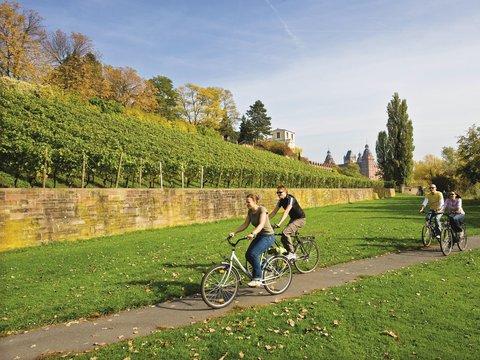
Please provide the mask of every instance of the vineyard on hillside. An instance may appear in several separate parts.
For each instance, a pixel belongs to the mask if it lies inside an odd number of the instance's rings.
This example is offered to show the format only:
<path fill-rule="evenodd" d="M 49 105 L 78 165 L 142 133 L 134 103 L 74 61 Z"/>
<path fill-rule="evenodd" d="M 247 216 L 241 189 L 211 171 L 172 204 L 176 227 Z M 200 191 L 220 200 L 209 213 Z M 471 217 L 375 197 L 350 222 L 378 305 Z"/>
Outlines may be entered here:
<path fill-rule="evenodd" d="M 322 170 L 298 161 L 291 160 L 269 152 L 252 149 L 223 141 L 207 130 L 201 133 L 187 124 L 174 124 L 159 118 L 132 114 L 100 100 L 87 102 L 48 87 L 35 86 L 5 78 L 0 78 L 0 171 L 15 179 L 15 183 L 25 181 L 33 186 L 42 186 L 42 179 L 48 179 L 46 186 L 133 187 L 273 187 L 280 183 L 290 187 L 314 187 L 318 188 L 363 187 L 381 186 L 380 182 L 348 177 Z"/>

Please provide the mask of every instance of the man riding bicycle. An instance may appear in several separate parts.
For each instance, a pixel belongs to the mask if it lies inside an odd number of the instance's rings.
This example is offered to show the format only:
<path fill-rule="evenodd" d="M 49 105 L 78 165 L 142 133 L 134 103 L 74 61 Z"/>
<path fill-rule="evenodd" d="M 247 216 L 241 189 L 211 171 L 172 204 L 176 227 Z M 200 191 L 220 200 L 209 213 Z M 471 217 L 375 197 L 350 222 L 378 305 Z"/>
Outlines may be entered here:
<path fill-rule="evenodd" d="M 429 210 L 426 215 L 426 219 L 429 220 L 435 212 L 435 230 L 436 238 L 439 239 L 441 234 L 440 225 L 440 220 L 442 216 L 441 212 L 444 204 L 444 201 L 442 193 L 436 190 L 436 185 L 432 184 L 429 187 L 430 192 L 426 194 L 423 202 L 419 212 L 422 213 L 426 206 L 429 205 Z"/>
<path fill-rule="evenodd" d="M 269 215 L 270 220 L 276 215 L 280 207 L 281 207 L 285 210 L 279 222 L 272 227 L 278 228 L 288 215 L 290 216 L 290 221 L 283 231 L 281 239 L 282 243 L 289 253 L 285 256 L 290 260 L 295 260 L 297 257 L 294 251 L 294 247 L 291 240 L 291 235 L 306 224 L 306 219 L 304 211 L 300 206 L 296 198 L 289 194 L 287 189 L 284 185 L 279 185 L 276 192 L 279 199 L 275 208 Z"/>

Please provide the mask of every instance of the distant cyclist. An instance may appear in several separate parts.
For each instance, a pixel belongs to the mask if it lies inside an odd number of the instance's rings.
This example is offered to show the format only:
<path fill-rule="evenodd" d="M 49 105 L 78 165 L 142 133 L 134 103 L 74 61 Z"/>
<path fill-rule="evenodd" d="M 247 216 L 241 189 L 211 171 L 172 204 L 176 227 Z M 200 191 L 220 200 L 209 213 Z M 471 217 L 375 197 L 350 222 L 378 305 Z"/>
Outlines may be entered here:
<path fill-rule="evenodd" d="M 289 253 L 285 256 L 290 260 L 294 260 L 297 256 L 294 252 L 294 248 L 291 239 L 291 235 L 306 224 L 306 218 L 303 210 L 295 197 L 289 194 L 287 188 L 282 185 L 278 185 L 276 194 L 280 198 L 275 208 L 268 216 L 271 220 L 277 213 L 281 206 L 285 210 L 280 220 L 274 227 L 279 227 L 286 217 L 290 215 L 290 220 L 288 224 L 283 230 L 281 239 L 282 243 Z"/>
<path fill-rule="evenodd" d="M 442 193 L 436 190 L 436 185 L 432 184 L 429 187 L 430 192 L 425 195 L 425 198 L 420 209 L 420 213 L 422 213 L 428 204 L 429 210 L 426 215 L 426 219 L 429 220 L 434 213 L 436 213 L 435 218 L 435 230 L 436 238 L 439 239 L 441 234 L 440 225 L 440 221 L 442 214 L 438 212 L 440 212 L 443 210 L 444 200 Z"/>
<path fill-rule="evenodd" d="M 460 196 L 454 191 L 450 191 L 448 195 L 448 199 L 447 199 L 442 207 L 442 210 L 446 209 L 449 210 L 449 220 L 452 227 L 455 232 L 459 233 L 460 239 L 463 235 L 461 225 L 465 217 L 465 213 L 462 206 L 462 200 Z"/>

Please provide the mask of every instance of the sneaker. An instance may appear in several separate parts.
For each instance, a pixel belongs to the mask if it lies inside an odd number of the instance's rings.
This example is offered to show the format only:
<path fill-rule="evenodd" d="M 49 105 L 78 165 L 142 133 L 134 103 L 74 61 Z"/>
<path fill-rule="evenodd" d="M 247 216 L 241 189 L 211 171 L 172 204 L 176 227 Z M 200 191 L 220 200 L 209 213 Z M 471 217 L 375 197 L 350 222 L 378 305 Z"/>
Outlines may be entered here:
<path fill-rule="evenodd" d="M 288 252 L 290 253 L 286 254 L 286 258 L 290 261 L 295 260 L 297 259 L 297 255 L 294 253 Z"/>
<path fill-rule="evenodd" d="M 247 284 L 248 286 L 254 288 L 252 287 L 257 287 L 262 286 L 262 282 L 259 280 L 253 280 L 251 281 Z"/>

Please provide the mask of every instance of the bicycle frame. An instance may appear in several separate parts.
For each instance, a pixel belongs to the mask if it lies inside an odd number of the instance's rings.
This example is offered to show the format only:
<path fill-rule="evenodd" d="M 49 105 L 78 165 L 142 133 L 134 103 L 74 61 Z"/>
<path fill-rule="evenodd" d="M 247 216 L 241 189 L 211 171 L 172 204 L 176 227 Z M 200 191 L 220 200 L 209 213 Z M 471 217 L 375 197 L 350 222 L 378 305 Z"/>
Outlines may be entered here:
<path fill-rule="evenodd" d="M 226 261 L 222 262 L 222 264 L 227 265 L 229 269 L 225 276 L 228 278 L 232 271 L 236 271 L 240 274 L 239 269 L 246 277 L 253 277 L 246 267 L 244 267 L 236 255 L 235 250 L 236 245 L 242 240 L 246 239 L 246 237 L 238 239 L 234 244 L 229 240 L 228 240 L 232 248 L 230 258 L 228 262 Z M 262 265 L 262 272 L 265 271 L 265 266 L 269 261 L 271 259 L 276 256 L 266 257 L 264 252 L 261 255 L 260 261 Z M 273 276 L 267 277 L 261 280 L 267 282 L 276 278 Z M 241 278 L 240 281 L 241 284 Z"/>
<path fill-rule="evenodd" d="M 443 218 L 441 223 L 442 227 L 442 229 L 445 229 L 451 232 L 455 240 L 458 240 L 458 233 L 454 231 L 452 226 L 451 223 L 451 217 L 453 217 L 449 214 L 444 218 Z"/>
<path fill-rule="evenodd" d="M 436 216 L 441 215 L 443 217 L 444 213 L 442 212 L 438 212 L 431 210 L 430 209 L 427 213 L 429 216 L 426 220 L 425 224 L 428 226 L 433 237 L 435 233 L 436 225 Z M 439 224 L 439 230 L 442 231 L 444 219 L 445 218 L 441 218 L 440 217 Z"/>
<path fill-rule="evenodd" d="M 251 277 L 252 275 L 241 263 L 235 253 L 235 249 L 233 247 L 231 254 L 229 262 L 222 262 L 222 264 L 229 265 L 229 269 L 228 274 L 229 276 L 232 268 L 232 267 L 236 268 L 238 271 L 238 268 L 242 271 L 244 275 Z"/>
<path fill-rule="evenodd" d="M 295 232 L 290 235 L 290 236 L 292 240 L 292 244 L 294 247 L 294 249 L 298 249 L 296 248 L 303 244 L 302 240 L 298 231 Z M 283 233 L 275 233 L 274 235 L 275 237 L 279 237 L 283 236 Z M 283 244 L 280 242 L 279 244 L 276 238 L 275 240 L 275 244 L 276 242 L 277 246 L 283 247 Z"/>
<path fill-rule="evenodd" d="M 243 266 L 238 258 L 235 253 L 235 249 L 239 242 L 248 238 L 244 237 L 243 237 L 234 242 L 231 241 L 231 238 L 227 238 L 228 243 L 232 246 L 230 258 L 228 262 L 226 261 L 222 261 L 221 264 L 226 265 L 228 265 L 228 271 L 223 277 L 222 282 L 223 280 L 224 279 L 228 279 L 231 274 L 232 271 L 235 271 L 240 275 L 238 268 L 242 271 L 245 276 L 251 277 L 251 275 L 247 269 Z M 241 276 L 240 278 L 240 284 L 241 282 Z M 231 270 L 234 269 L 236 270 Z"/>
<path fill-rule="evenodd" d="M 431 210 L 430 210 L 425 214 L 430 216 L 426 220 L 426 224 L 427 222 L 430 226 L 435 227 L 435 219 L 437 215 L 442 215 L 443 217 L 444 213 L 442 212 L 438 212 Z"/>
<path fill-rule="evenodd" d="M 297 231 L 291 235 L 294 252 L 297 257 L 295 259 L 289 260 L 295 267 L 300 273 L 308 273 L 314 270 L 318 265 L 320 257 L 320 253 L 319 248 L 314 236 L 301 236 L 299 232 Z M 275 238 L 275 242 L 278 247 L 283 248 L 283 244 L 279 243 L 279 241 Z M 275 236 L 278 237 L 284 235 L 281 233 L 275 233 Z"/>

